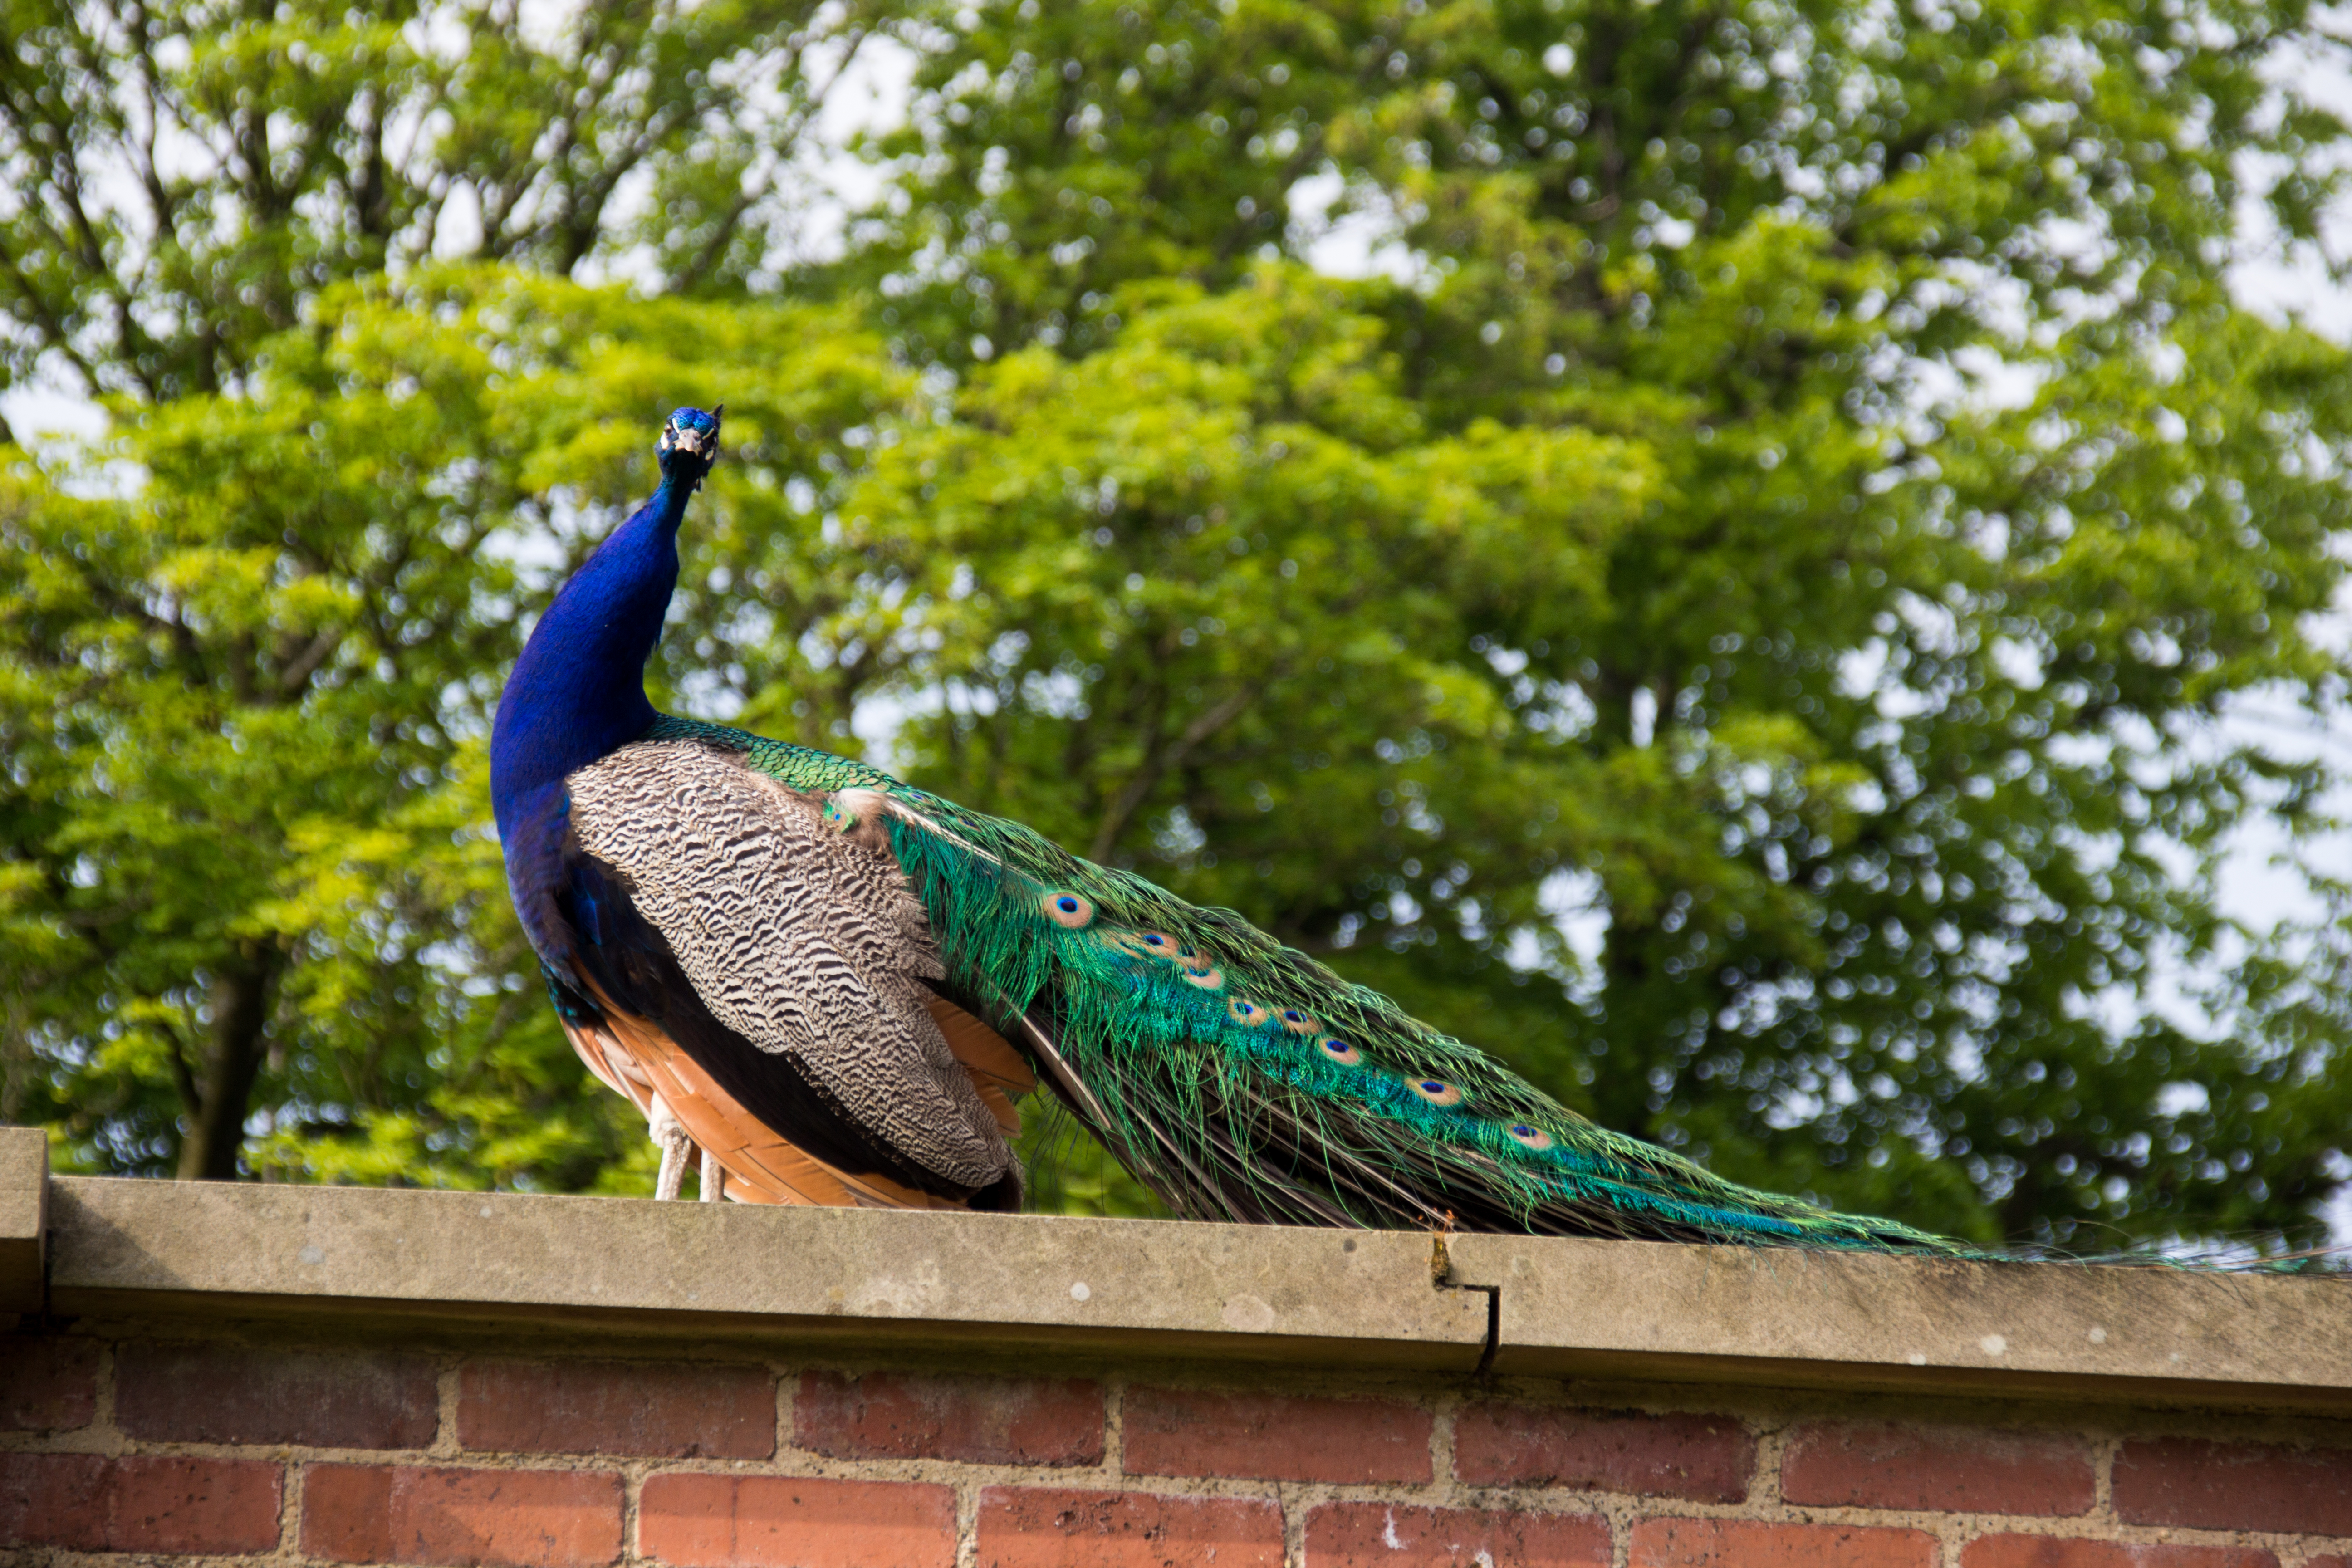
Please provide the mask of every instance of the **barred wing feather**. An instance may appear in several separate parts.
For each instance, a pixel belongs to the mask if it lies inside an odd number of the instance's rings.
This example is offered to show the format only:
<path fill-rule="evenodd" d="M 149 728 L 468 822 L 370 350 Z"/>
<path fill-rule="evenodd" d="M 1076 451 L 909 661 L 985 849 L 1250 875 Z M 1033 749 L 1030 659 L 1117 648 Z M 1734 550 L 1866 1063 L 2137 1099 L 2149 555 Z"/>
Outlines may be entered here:
<path fill-rule="evenodd" d="M 753 1192 L 800 1193 L 779 1201 L 869 1201 L 909 1205 L 961 1202 L 1019 1182 L 1004 1132 L 1018 1062 L 991 1058 L 982 1076 L 967 1069 L 941 1028 L 941 1018 L 970 1033 L 932 988 L 945 974 L 922 909 L 887 848 L 828 830 L 821 801 L 747 766 L 742 752 L 688 741 L 630 744 L 568 777 L 572 925 L 583 933 L 589 1008 L 572 1026 L 582 1056 L 626 1093 L 633 1074 L 675 1119 Z"/>

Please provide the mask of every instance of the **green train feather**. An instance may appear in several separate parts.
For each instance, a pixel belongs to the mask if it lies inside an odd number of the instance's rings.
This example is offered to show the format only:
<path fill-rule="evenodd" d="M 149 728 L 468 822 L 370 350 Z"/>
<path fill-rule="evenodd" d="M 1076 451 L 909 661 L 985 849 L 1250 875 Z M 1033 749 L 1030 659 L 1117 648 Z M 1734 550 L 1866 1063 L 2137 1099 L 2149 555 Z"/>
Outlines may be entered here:
<path fill-rule="evenodd" d="M 1591 1124 L 1475 1048 L 1410 1017 L 1387 998 L 1276 942 L 1232 910 L 1194 907 L 1143 879 L 1076 858 L 1021 825 L 969 810 L 848 759 L 700 721 L 662 718 L 646 740 L 694 740 L 745 752 L 755 768 L 790 787 L 831 796 L 827 818 L 845 832 L 876 815 L 927 911 L 955 990 L 1037 1061 L 1044 1078 L 1114 1154 L 1178 1212 L 1205 1218 L 1369 1226 L 1412 1226 L 1972 1255 L 1958 1243 L 1891 1222 L 1848 1215 L 1727 1182 L 1666 1150 Z"/>

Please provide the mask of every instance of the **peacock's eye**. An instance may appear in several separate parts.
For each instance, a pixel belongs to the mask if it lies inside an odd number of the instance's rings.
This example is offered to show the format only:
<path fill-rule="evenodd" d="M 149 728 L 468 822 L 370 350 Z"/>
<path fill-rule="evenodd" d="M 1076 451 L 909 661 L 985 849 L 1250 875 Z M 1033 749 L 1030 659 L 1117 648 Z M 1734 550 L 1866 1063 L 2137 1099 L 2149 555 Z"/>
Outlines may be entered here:
<path fill-rule="evenodd" d="M 1205 968 L 1186 967 L 1181 972 L 1184 979 L 1188 984 L 1203 990 L 1213 991 L 1221 989 L 1225 982 L 1221 970 L 1213 966 Z"/>
<path fill-rule="evenodd" d="M 1351 1043 L 1343 1039 L 1327 1037 L 1319 1042 L 1320 1048 L 1329 1059 L 1343 1065 L 1354 1066 L 1361 1062 L 1360 1051 Z"/>
<path fill-rule="evenodd" d="M 1095 908 L 1091 901 L 1073 892 L 1055 891 L 1045 894 L 1041 903 L 1045 913 L 1058 925 L 1069 930 L 1080 930 L 1090 924 L 1095 917 Z"/>
<path fill-rule="evenodd" d="M 1434 1106 L 1453 1106 L 1460 1103 L 1464 1097 L 1459 1088 L 1443 1080 L 1432 1079 L 1408 1080 L 1408 1086 L 1415 1095 Z"/>
<path fill-rule="evenodd" d="M 1294 1008 L 1286 1008 L 1278 1016 L 1285 1027 L 1291 1032 L 1300 1034 L 1312 1034 L 1319 1026 L 1317 1020 L 1303 1011 Z"/>
<path fill-rule="evenodd" d="M 1267 1010 L 1255 1003 L 1236 997 L 1229 1003 L 1229 1013 L 1235 1022 L 1248 1027 L 1262 1026 L 1268 1019 Z"/>
<path fill-rule="evenodd" d="M 1522 1123 L 1513 1125 L 1507 1129 L 1508 1135 L 1528 1149 L 1538 1152 L 1548 1150 L 1553 1146 L 1553 1141 L 1549 1134 L 1530 1125 Z"/>

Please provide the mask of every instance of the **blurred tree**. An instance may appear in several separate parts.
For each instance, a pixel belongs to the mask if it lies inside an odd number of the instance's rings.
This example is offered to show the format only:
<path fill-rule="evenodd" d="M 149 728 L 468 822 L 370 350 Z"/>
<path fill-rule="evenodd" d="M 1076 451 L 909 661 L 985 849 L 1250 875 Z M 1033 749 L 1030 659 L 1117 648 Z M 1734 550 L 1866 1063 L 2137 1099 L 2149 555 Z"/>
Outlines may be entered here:
<path fill-rule="evenodd" d="M 939 25 L 917 76 L 914 109 L 906 128 L 873 140 L 871 152 L 903 164 L 899 206 L 845 267 L 853 277 L 884 277 L 888 315 L 915 357 L 957 364 L 1038 341 L 1075 355 L 1100 344 L 1117 324 L 1116 290 L 1128 281 L 1178 276 L 1211 288 L 1231 287 L 1283 239 L 1291 187 L 1328 162 L 1330 132 L 1388 86 L 1383 43 L 1360 0 L 1258 0 L 1225 6 L 1203 3 L 1023 5 L 979 10 L 935 7 Z"/>
<path fill-rule="evenodd" d="M 903 394 L 904 378 L 840 312 L 657 302 L 509 273 L 438 272 L 327 292 L 309 330 L 256 346 L 247 396 L 192 397 L 127 416 L 121 441 L 97 455 L 144 476 L 129 499 L 75 499 L 104 475 L 15 468 L 0 496 L 0 990 L 5 1003 L 1 1116 L 53 1122 L 83 1168 L 227 1179 L 243 1170 L 434 1183 L 584 1187 L 643 1163 L 625 1109 L 588 1083 L 555 1027 L 511 913 L 485 805 L 488 717 L 531 606 L 652 484 L 650 432 L 677 402 L 728 402 L 730 459 L 698 563 L 759 593 L 779 554 L 845 580 L 795 519 L 830 494 L 852 451 L 844 442 Z"/>
<path fill-rule="evenodd" d="M 988 700 L 918 714 L 905 740 L 924 777 L 1052 818 L 1080 841 L 1243 909 L 1507 1057 L 1608 1123 L 1687 1148 L 1728 1173 L 1979 1237 L 2058 1240 L 2229 1230 L 2309 1238 L 2346 1168 L 2344 929 L 2332 921 L 2242 931 L 2216 903 L 2217 861 L 2254 811 L 2316 833 L 2328 769 L 2280 762 L 2223 717 L 2252 695 L 2320 724 L 2340 710 L 2346 671 L 2311 624 L 2332 603 L 2351 409 L 2342 352 L 2234 303 L 2228 273 L 2248 231 L 2310 242 L 2345 129 L 2273 66 L 2329 47 L 2303 3 L 2149 8 L 2133 0 L 1848 7 L 1750 3 L 1103 4 L 971 12 L 924 67 L 905 155 L 906 237 L 868 258 L 907 342 L 961 368 L 1032 342 L 1076 356 L 1093 407 L 1156 273 L 1223 289 L 1267 254 L 1307 252 L 1322 231 L 1285 205 L 1308 170 L 1362 215 L 1390 215 L 1406 285 L 1358 297 L 1397 366 L 1395 423 L 1528 456 L 1566 433 L 1616 440 L 1641 503 L 1583 543 L 1593 553 L 1568 589 L 1532 564 L 1522 595 L 1434 574 L 1450 615 L 1382 625 L 1481 716 L 1477 756 L 1402 707 L 1366 731 L 1314 701 L 1332 676 L 1268 651 L 1274 627 L 1194 609 L 1182 621 L 1244 679 L 1146 681 L 1107 650 L 1168 587 L 1166 503 L 1130 486 L 1125 447 L 1082 447 L 1064 463 L 1066 539 L 1097 509 L 1095 584 L 1141 583 L 1086 605 L 1025 548 L 961 542 L 973 599 L 1022 639 L 939 679 Z M 1331 552 L 1383 533 L 1378 500 L 1348 493 L 1307 514 Z M 1013 367 L 972 377 L 983 428 L 1043 432 L 990 400 Z M 1507 756 L 1519 771 L 1514 855 L 1487 785 Z M 1347 781 L 1277 844 L 1328 755 Z M 1305 577 L 1284 618 L 1350 584 Z M 1522 984 L 1536 956 L 1566 993 L 1549 1001 Z M 1559 479 L 1522 467 L 1526 496 L 1549 505 Z M 1241 594 L 1247 559 L 1205 586 Z M 1540 910 L 1573 913 L 1578 952 Z M 2167 1012 L 2167 974 L 2198 994 Z"/>
<path fill-rule="evenodd" d="M 148 400 L 229 387 L 249 374 L 263 340 L 297 324 L 303 302 L 330 283 L 441 256 L 529 264 L 569 276 L 592 260 L 620 261 L 669 287 L 733 290 L 773 266 L 789 234 L 798 142 L 859 50 L 901 7 L 856 0 L 799 0 L 779 6 L 649 5 L 539 10 L 494 0 L 352 8 L 303 0 L 257 5 L 206 0 L 14 0 L 0 15 L 0 377 L 22 383 L 44 358 L 74 373 L 83 393 L 128 392 Z"/>

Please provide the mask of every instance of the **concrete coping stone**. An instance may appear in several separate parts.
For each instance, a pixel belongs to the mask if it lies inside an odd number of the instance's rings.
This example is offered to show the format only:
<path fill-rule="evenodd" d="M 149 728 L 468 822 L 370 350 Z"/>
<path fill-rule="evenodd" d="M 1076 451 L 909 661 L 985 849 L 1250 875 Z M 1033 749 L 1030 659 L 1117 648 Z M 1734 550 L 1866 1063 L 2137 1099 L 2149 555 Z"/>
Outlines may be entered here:
<path fill-rule="evenodd" d="M 915 1345 L 1528 1375 L 2352 1412 L 2352 1280 L 2041 1263 L 1966 1263 L 1883 1255 L 1493 1236 L 1433 1236 L 1162 1221 L 713 1205 L 635 1199 L 59 1177 L 27 1184 L 22 1168 L 47 1156 L 38 1130 L 0 1128 L 0 1297 L 19 1310 L 69 1316 L 324 1320 L 377 1317 L 852 1345 Z"/>
<path fill-rule="evenodd" d="M 38 1129 L 0 1128 L 0 1312 L 37 1310 L 42 1304 L 48 1188 L 47 1135 Z"/>

